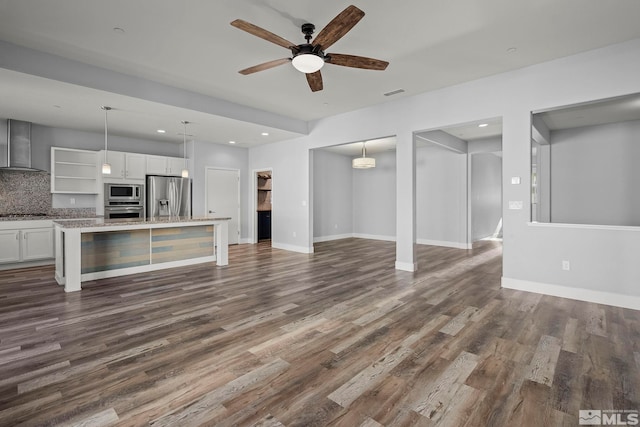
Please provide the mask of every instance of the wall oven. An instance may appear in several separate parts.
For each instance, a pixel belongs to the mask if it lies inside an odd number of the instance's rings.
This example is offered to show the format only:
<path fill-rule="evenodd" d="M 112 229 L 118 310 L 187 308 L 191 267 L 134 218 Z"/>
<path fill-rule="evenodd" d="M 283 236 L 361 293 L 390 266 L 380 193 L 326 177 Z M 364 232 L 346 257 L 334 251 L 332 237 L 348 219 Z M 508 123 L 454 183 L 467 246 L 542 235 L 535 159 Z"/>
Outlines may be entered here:
<path fill-rule="evenodd" d="M 138 184 L 121 184 L 105 183 L 104 200 L 104 213 L 105 219 L 145 219 L 144 204 L 143 186 Z"/>

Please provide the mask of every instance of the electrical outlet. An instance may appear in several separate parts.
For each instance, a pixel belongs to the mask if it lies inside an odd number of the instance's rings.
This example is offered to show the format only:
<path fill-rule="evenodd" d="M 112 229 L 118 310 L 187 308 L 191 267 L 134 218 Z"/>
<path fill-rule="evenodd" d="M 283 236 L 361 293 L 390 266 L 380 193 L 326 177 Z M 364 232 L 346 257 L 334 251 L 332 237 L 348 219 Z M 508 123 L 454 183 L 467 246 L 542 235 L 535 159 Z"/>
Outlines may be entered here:
<path fill-rule="evenodd" d="M 519 185 L 521 181 L 520 178 L 521 177 L 511 177 L 511 184 L 515 185 Z"/>
<path fill-rule="evenodd" d="M 76 199 L 72 197 L 71 199 L 70 197 L 70 203 L 71 205 L 75 205 L 76 203 Z"/>
<path fill-rule="evenodd" d="M 521 201 L 509 201 L 508 205 L 510 210 L 521 210 L 523 207 L 523 202 Z"/>
<path fill-rule="evenodd" d="M 563 260 L 562 263 L 562 270 L 566 271 L 570 271 L 570 261 L 566 260 Z"/>
<path fill-rule="evenodd" d="M 338 229 L 338 224 L 336 224 L 338 223 L 334 224 L 334 228 L 337 229 Z"/>
<path fill-rule="evenodd" d="M 297 237 L 297 233 L 294 231 L 292 234 L 294 238 Z"/>

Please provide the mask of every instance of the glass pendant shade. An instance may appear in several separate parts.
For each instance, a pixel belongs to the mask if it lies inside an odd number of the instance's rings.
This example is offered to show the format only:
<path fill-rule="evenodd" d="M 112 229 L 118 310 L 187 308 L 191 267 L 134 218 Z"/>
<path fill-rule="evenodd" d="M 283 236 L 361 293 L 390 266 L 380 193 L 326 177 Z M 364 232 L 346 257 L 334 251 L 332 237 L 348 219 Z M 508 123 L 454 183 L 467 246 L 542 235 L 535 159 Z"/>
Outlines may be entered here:
<path fill-rule="evenodd" d="M 324 60 L 320 57 L 314 54 L 300 54 L 296 56 L 292 59 L 292 63 L 295 68 L 299 71 L 303 73 L 312 73 L 316 72 L 322 68 L 324 64 Z"/>

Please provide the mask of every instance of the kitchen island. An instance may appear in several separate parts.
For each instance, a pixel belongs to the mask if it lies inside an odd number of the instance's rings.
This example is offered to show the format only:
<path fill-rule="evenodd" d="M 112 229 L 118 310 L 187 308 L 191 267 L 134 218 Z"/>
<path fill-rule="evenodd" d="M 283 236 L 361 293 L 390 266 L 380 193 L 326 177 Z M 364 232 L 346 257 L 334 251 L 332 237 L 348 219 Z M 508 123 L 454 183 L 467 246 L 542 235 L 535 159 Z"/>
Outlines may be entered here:
<path fill-rule="evenodd" d="M 168 217 L 150 220 L 136 219 L 106 219 L 100 218 L 77 220 L 55 220 L 55 279 L 68 292 L 81 291 L 81 283 L 85 281 L 145 272 L 162 269 L 215 261 L 218 266 L 228 265 L 228 218 L 184 217 Z"/>

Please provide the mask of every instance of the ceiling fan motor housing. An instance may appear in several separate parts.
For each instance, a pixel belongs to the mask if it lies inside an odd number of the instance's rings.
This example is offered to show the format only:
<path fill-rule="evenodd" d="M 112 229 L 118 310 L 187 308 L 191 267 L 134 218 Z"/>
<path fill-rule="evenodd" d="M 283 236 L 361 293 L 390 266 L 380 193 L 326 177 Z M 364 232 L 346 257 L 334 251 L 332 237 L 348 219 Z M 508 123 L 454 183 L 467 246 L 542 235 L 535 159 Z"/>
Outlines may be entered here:
<path fill-rule="evenodd" d="M 307 41 L 307 43 L 309 43 L 315 30 L 315 25 L 310 23 L 303 23 L 301 27 L 302 33 L 305 34 L 305 38 Z"/>

